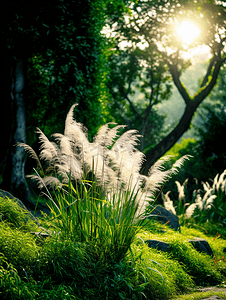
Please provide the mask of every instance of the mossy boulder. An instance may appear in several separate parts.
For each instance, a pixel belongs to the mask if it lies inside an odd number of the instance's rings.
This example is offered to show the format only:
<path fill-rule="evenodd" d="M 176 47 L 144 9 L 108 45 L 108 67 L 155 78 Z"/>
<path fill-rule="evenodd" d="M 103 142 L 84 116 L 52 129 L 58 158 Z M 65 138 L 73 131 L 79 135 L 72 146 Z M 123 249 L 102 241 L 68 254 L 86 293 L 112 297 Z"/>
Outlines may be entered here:
<path fill-rule="evenodd" d="M 30 228 L 39 226 L 40 224 L 37 218 L 34 217 L 32 213 L 28 210 L 20 200 L 8 192 L 3 190 L 0 190 L 0 221 L 5 221 L 18 228 L 21 227 L 30 227 Z"/>

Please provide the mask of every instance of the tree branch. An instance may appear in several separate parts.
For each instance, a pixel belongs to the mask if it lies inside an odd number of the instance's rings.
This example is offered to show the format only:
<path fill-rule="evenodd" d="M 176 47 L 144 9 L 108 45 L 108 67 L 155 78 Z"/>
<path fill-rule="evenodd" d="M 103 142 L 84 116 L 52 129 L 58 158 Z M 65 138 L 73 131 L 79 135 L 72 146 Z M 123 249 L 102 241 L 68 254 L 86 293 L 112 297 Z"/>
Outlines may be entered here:
<path fill-rule="evenodd" d="M 210 61 L 210 63 L 207 70 L 205 77 L 204 77 L 202 82 L 200 86 L 201 88 L 205 86 L 208 81 L 208 79 L 211 74 L 212 69 L 216 61 L 216 56 L 213 56 Z"/>
<path fill-rule="evenodd" d="M 146 160 L 143 164 L 143 168 L 142 173 L 146 175 L 147 175 L 149 170 L 152 165 L 170 149 L 178 140 L 189 127 L 191 122 L 192 117 L 196 109 L 196 107 L 195 103 L 190 102 L 190 104 L 186 106 L 185 111 L 178 124 L 174 129 L 153 148 L 147 152 L 146 156 Z"/>
<path fill-rule="evenodd" d="M 128 94 L 128 92 L 127 94 L 122 86 L 119 90 L 121 94 L 129 103 L 132 109 L 137 116 L 141 117 L 141 115 L 133 104 L 131 100 L 129 99 Z"/>
<path fill-rule="evenodd" d="M 219 72 L 222 65 L 226 60 L 226 58 L 216 58 L 215 61 L 214 69 L 212 75 L 211 79 L 209 82 L 209 84 L 206 84 L 198 94 L 194 97 L 194 102 L 195 100 L 197 107 L 211 91 L 216 83 Z M 210 75 L 211 76 L 210 74 L 208 77 L 208 79 Z"/>
<path fill-rule="evenodd" d="M 210 82 L 201 90 L 201 92 L 196 95 L 193 100 L 186 100 L 186 106 L 185 111 L 178 124 L 172 132 L 167 135 L 162 141 L 153 148 L 147 152 L 146 156 L 146 160 L 143 165 L 143 174 L 147 174 L 150 168 L 155 162 L 157 160 L 167 152 L 178 140 L 187 130 L 190 126 L 193 115 L 197 108 L 200 104 L 210 92 L 214 86 L 216 82 L 221 66 L 224 62 L 226 58 L 220 58 L 222 59 L 217 58 L 212 75 Z M 178 80 L 179 82 L 179 77 Z M 183 93 L 183 88 L 182 91 Z"/>
<path fill-rule="evenodd" d="M 191 98 L 184 86 L 182 84 L 179 77 L 180 77 L 180 73 L 177 68 L 177 65 L 173 65 L 168 62 L 168 64 L 169 70 L 172 76 L 174 83 L 176 86 L 178 90 L 186 104 L 187 105 L 189 105 Z"/>

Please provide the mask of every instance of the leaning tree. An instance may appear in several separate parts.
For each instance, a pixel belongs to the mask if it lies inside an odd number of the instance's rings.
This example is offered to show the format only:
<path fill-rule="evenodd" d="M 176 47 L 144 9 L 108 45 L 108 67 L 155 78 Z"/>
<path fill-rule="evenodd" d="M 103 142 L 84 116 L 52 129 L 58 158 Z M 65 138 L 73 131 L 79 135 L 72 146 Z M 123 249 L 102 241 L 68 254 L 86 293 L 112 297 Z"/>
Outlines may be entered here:
<path fill-rule="evenodd" d="M 119 45 L 123 43 L 124 51 L 130 51 L 135 50 L 140 47 L 137 58 L 142 66 L 147 70 L 153 70 L 153 66 L 162 67 L 159 72 L 159 77 L 162 74 L 170 74 L 174 84 L 177 88 L 185 104 L 185 109 L 183 114 L 178 122 L 172 130 L 153 147 L 146 152 L 146 160 L 143 165 L 144 173 L 147 173 L 154 162 L 166 153 L 189 128 L 195 112 L 204 99 L 210 94 L 217 81 L 218 75 L 226 59 L 226 49 L 225 45 L 226 37 L 226 5 L 225 1 L 195 1 L 191 0 L 187 1 L 173 0 L 167 1 L 139 0 L 135 2 L 131 1 L 130 12 L 124 15 L 125 18 L 113 19 L 112 24 L 112 29 L 114 33 L 114 39 Z M 199 83 L 199 88 L 194 95 L 190 95 L 184 84 L 181 80 L 181 74 L 192 64 L 192 59 L 186 59 L 185 54 L 193 49 L 204 45 L 209 47 L 211 55 L 206 71 L 205 75 Z M 200 36 L 190 44 L 183 43 L 179 37 L 176 30 L 177 26 L 184 20 L 193 22 L 200 29 Z M 146 72 L 145 84 L 147 98 L 152 99 L 154 93 L 153 76 L 152 72 Z M 153 102 L 150 101 L 141 117 L 147 115 L 151 110 Z M 124 86 L 130 87 L 131 81 L 136 77 L 133 73 L 133 77 L 129 77 Z M 135 112 L 134 103 L 129 103 L 130 98 L 126 100 L 131 106 L 131 110 Z M 128 94 L 121 88 L 119 92 L 128 98 Z M 149 97 L 147 94 L 147 89 L 149 83 Z"/>

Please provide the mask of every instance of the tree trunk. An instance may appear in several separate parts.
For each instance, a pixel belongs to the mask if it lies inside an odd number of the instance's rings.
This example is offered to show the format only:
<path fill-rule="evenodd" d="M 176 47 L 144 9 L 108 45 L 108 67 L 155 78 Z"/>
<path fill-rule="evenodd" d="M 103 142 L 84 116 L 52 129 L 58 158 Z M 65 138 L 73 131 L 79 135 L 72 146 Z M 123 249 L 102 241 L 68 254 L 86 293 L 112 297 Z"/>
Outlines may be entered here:
<path fill-rule="evenodd" d="M 189 105 L 189 107 L 187 106 L 183 115 L 175 129 L 158 143 L 155 147 L 148 151 L 145 162 L 143 164 L 142 173 L 146 175 L 147 175 L 149 170 L 151 166 L 169 150 L 187 130 L 189 127 L 194 113 L 196 109 L 196 105 Z"/>
<path fill-rule="evenodd" d="M 3 175 L 3 179 L 2 188 L 3 188 L 9 191 L 15 196 L 21 200 L 26 206 L 33 208 L 32 202 L 30 200 L 30 195 L 28 187 L 26 183 L 25 176 L 24 168 L 25 164 L 24 151 L 22 147 L 17 147 L 16 144 L 20 142 L 26 143 L 26 125 L 25 118 L 24 95 L 24 60 L 22 57 L 18 57 L 15 61 L 12 71 L 11 77 L 12 81 L 11 90 L 11 131 L 9 139 L 9 149 L 6 161 L 5 169 Z"/>
<path fill-rule="evenodd" d="M 168 151 L 189 128 L 192 120 L 193 115 L 198 107 L 209 94 L 213 88 L 216 82 L 221 66 L 225 62 L 226 58 L 222 58 L 214 56 L 211 61 L 208 69 L 203 81 L 200 86 L 201 90 L 194 98 L 190 97 L 190 96 L 183 85 L 180 80 L 180 74 L 177 69 L 177 65 L 169 64 L 169 69 L 172 76 L 174 82 L 186 105 L 184 113 L 175 129 L 153 148 L 148 151 L 146 155 L 146 159 L 143 164 L 142 169 L 143 174 L 147 175 L 149 170 L 152 165 Z M 206 78 L 212 78 L 207 82 Z"/>

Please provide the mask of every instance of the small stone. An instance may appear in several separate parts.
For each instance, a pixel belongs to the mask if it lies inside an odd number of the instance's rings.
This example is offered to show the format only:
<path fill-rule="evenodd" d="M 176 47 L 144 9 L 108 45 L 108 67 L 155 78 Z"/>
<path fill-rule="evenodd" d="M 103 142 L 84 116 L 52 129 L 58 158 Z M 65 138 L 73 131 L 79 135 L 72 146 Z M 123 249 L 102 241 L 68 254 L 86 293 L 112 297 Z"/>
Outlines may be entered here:
<path fill-rule="evenodd" d="M 161 251 L 168 252 L 169 245 L 168 243 L 156 240 L 148 240 L 144 242 L 148 244 L 148 247 L 156 249 Z"/>
<path fill-rule="evenodd" d="M 159 206 L 156 206 L 151 213 L 147 218 L 150 219 L 157 218 L 157 220 L 164 224 L 167 224 L 168 226 L 176 231 L 180 231 L 180 227 L 179 220 L 178 216 L 174 215 L 174 214 L 167 210 L 163 207 Z"/>
<path fill-rule="evenodd" d="M 195 238 L 193 239 L 189 239 L 188 241 L 194 246 L 197 251 L 205 253 L 210 256 L 214 255 L 213 254 L 213 252 L 209 244 L 205 239 L 201 238 Z"/>

